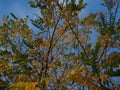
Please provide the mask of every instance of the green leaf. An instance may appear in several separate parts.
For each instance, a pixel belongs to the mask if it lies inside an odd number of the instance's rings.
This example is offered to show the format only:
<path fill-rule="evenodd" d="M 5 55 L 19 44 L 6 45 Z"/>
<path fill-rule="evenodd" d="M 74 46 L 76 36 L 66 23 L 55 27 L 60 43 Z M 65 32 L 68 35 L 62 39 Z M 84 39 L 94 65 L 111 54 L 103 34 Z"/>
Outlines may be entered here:
<path fill-rule="evenodd" d="M 34 8 L 37 8 L 37 6 L 34 1 L 29 1 L 30 6 Z"/>
<path fill-rule="evenodd" d="M 33 49 L 34 46 L 30 44 L 30 43 L 25 40 L 23 40 L 23 43 L 28 47 L 32 49 Z"/>
<path fill-rule="evenodd" d="M 19 19 L 12 13 L 10 13 L 13 18 L 17 20 Z"/>

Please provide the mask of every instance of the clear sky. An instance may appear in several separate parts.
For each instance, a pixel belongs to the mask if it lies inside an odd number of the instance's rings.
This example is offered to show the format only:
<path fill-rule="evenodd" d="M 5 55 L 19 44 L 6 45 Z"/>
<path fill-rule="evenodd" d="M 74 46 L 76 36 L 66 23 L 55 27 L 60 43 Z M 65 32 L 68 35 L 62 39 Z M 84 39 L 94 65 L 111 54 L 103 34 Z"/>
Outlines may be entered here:
<path fill-rule="evenodd" d="M 40 15 L 39 10 L 37 9 L 31 8 L 29 4 L 27 3 L 31 0 L 0 0 L 0 21 L 3 15 L 5 15 L 5 16 L 10 14 L 10 12 L 14 13 L 16 16 L 21 18 L 22 17 L 26 17 L 24 16 L 28 15 L 30 19 L 34 17 L 33 13 L 34 15 L 34 13 Z M 94 13 L 98 11 L 104 11 L 105 9 L 102 5 L 101 7 L 102 0 L 83 0 L 87 3 L 88 3 L 87 7 L 83 10 L 82 9 L 82 14 L 81 12 L 80 17 L 83 17 L 87 14 L 91 12 Z M 117 16 L 120 16 L 120 12 L 119 15 Z"/>
<path fill-rule="evenodd" d="M 28 3 L 30 1 L 28 0 L 0 0 L 0 18 L 4 15 L 9 15 L 11 11 L 12 12 L 17 16 L 20 17 L 25 17 L 25 15 L 27 15 L 31 17 L 32 19 L 33 13 L 40 14 L 38 9 L 34 9 L 30 7 Z M 101 6 L 102 0 L 83 0 L 88 3 L 88 7 L 87 5 L 86 9 L 84 9 L 81 15 L 82 16 L 84 16 L 88 13 L 93 12 L 93 13 L 97 11 L 102 11 L 100 10 L 104 11 L 106 9 L 102 7 L 104 6 Z"/>
<path fill-rule="evenodd" d="M 38 9 L 34 9 L 29 6 L 28 1 L 30 0 L 0 0 L 0 18 L 4 15 L 9 15 L 11 11 L 12 12 L 17 16 L 20 17 L 24 17 L 26 15 L 30 16 L 31 18 L 34 12 L 35 13 L 39 14 L 39 10 Z M 83 11 L 82 15 L 85 14 L 86 14 L 92 11 L 93 12 L 95 12 L 99 10 L 102 10 L 102 6 L 101 8 L 100 4 L 102 0 L 86 0 L 84 1 L 88 3 L 88 7 L 84 10 Z"/>
<path fill-rule="evenodd" d="M 31 20 L 31 17 L 33 20 L 34 15 L 33 15 L 34 13 L 40 15 L 39 10 L 37 9 L 31 8 L 29 4 L 27 3 L 31 0 L 0 0 L 0 21 L 3 15 L 5 15 L 5 16 L 10 14 L 10 12 L 14 13 L 16 16 L 22 18 L 20 17 L 25 17 L 27 14 Z M 104 9 L 102 5 L 101 7 L 102 0 L 84 0 L 84 2 L 88 3 L 87 7 L 83 10 L 82 9 L 82 14 L 81 12 L 80 17 L 85 17 L 85 15 L 91 12 L 94 13 L 98 11 L 105 10 L 105 7 Z M 98 35 L 95 33 L 93 33 L 92 38 L 96 37 Z M 31 27 L 33 26 L 31 25 L 30 24 L 31 28 L 33 28 L 35 27 Z"/>
<path fill-rule="evenodd" d="M 35 13 L 39 14 L 39 10 L 38 9 L 34 9 L 29 6 L 28 1 L 30 0 L 0 0 L 0 18 L 4 15 L 9 15 L 11 11 L 12 12 L 18 17 L 25 17 L 27 15 L 31 17 L 32 17 L 33 13 Z"/>
<path fill-rule="evenodd" d="M 28 15 L 30 19 L 34 17 L 33 13 L 34 15 L 34 13 L 40 15 L 39 10 L 37 9 L 31 8 L 29 4 L 27 3 L 31 0 L 0 0 L 0 21 L 3 15 L 5 15 L 5 16 L 10 14 L 10 12 L 14 13 L 16 16 L 21 18 L 22 17 L 26 17 L 24 16 Z M 101 7 L 102 0 L 84 0 L 84 2 L 88 3 L 87 7 L 83 10 L 82 9 L 82 14 L 81 12 L 80 17 L 85 17 L 85 15 L 91 12 L 94 13 L 98 11 L 105 11 L 105 9 L 102 5 Z M 92 34 L 96 34 L 91 36 L 97 36 L 95 35 L 97 34 L 95 33 Z M 119 15 L 117 16 L 120 16 L 120 12 Z"/>

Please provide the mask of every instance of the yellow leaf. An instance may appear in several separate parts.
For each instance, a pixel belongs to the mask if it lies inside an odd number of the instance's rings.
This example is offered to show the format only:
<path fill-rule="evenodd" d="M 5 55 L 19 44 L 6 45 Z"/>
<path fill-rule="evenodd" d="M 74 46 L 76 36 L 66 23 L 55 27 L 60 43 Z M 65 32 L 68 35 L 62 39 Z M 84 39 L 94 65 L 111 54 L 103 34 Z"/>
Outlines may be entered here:
<path fill-rule="evenodd" d="M 75 72 L 77 71 L 73 70 L 65 77 L 67 78 L 71 78 L 74 74 L 75 76 Z"/>
<path fill-rule="evenodd" d="M 69 73 L 66 77 L 67 79 L 71 77 L 70 76 Z"/>
<path fill-rule="evenodd" d="M 105 81 L 107 77 L 107 75 L 105 74 L 101 74 L 100 76 L 101 82 L 105 82 Z"/>
<path fill-rule="evenodd" d="M 5 25 L 6 23 L 6 21 L 4 17 L 2 19 L 2 24 Z"/>
<path fill-rule="evenodd" d="M 70 76 L 71 74 L 72 76 L 75 74 L 75 70 L 73 70 L 70 72 Z"/>
<path fill-rule="evenodd" d="M 35 82 L 18 82 L 20 83 L 15 83 L 10 86 L 10 89 L 15 90 L 39 90 L 41 89 L 35 86 L 39 83 Z"/>
<path fill-rule="evenodd" d="M 33 90 L 39 90 L 41 89 L 37 87 Z"/>
<path fill-rule="evenodd" d="M 48 84 L 48 79 L 44 78 L 42 78 L 41 81 L 41 83 L 45 84 L 46 88 L 47 87 L 49 83 Z"/>

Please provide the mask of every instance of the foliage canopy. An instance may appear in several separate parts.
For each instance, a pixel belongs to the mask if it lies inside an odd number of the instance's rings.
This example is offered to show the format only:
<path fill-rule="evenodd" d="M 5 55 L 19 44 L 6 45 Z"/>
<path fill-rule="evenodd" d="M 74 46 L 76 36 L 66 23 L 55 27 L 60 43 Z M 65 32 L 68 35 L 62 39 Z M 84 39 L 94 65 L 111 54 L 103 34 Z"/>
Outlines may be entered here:
<path fill-rule="evenodd" d="M 39 8 L 42 16 L 36 15 L 36 19 L 30 19 L 30 21 L 34 26 L 37 31 L 37 35 L 33 32 L 36 30 L 32 30 L 28 24 L 28 17 L 23 18 L 19 18 L 12 13 L 11 12 L 11 17 L 3 17 L 1 22 L 0 29 L 0 85 L 4 85 L 7 89 L 14 90 L 74 90 L 79 90 L 77 89 L 83 90 L 86 88 L 89 90 L 113 90 L 117 88 L 120 89 L 120 84 L 115 84 L 115 83 L 112 77 L 116 76 L 120 76 L 119 70 L 120 64 L 120 21 L 119 17 L 117 18 L 118 11 L 120 6 L 120 0 L 104 0 L 102 5 L 106 8 L 106 12 L 88 13 L 84 18 L 80 18 L 79 15 L 81 12 L 88 5 L 82 0 L 70 0 L 60 0 L 62 1 L 56 0 L 30 0 L 29 4 L 30 4 L 32 8 Z M 97 40 L 92 40 L 92 36 L 93 32 L 98 34 Z"/>

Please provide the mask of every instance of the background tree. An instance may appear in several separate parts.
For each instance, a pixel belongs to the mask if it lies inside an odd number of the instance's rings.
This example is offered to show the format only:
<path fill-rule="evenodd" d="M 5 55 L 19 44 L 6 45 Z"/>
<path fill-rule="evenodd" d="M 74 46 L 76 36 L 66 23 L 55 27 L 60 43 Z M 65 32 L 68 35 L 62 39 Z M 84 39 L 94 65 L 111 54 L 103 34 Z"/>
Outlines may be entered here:
<path fill-rule="evenodd" d="M 107 8 L 106 12 L 99 12 L 95 14 L 91 13 L 84 18 L 80 18 L 79 15 L 84 8 L 88 5 L 84 3 L 83 0 L 79 0 L 79 2 L 76 0 L 65 0 L 61 1 L 57 0 L 35 0 L 28 3 L 34 8 L 39 8 L 42 16 L 36 15 L 36 19 L 31 19 L 31 23 L 35 26 L 38 33 L 36 35 L 29 27 L 27 23 L 28 17 L 22 19 L 17 17 L 11 12 L 11 18 L 7 17 L 3 17 L 2 21 L 2 25 L 0 27 L 0 54 L 0 80 L 8 89 L 15 90 L 33 90 L 31 89 L 40 90 L 55 90 L 69 90 L 80 89 L 84 90 L 86 88 L 90 90 L 114 90 L 117 85 L 113 81 L 112 76 L 119 76 L 119 74 L 113 70 L 119 71 L 120 59 L 120 23 L 119 18 L 116 18 L 120 4 L 119 0 L 104 0 L 103 5 Z M 91 40 L 91 34 L 94 32 L 99 33 L 97 40 L 92 43 Z"/>

